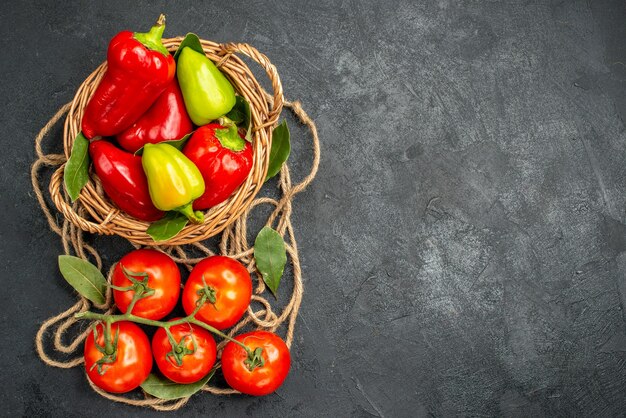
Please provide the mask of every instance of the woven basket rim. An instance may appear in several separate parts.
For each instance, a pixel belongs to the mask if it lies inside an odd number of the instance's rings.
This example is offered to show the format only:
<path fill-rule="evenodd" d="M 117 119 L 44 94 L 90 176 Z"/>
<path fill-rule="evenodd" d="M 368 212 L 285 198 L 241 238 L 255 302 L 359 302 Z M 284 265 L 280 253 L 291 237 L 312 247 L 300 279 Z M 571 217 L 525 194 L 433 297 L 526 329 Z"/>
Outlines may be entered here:
<path fill-rule="evenodd" d="M 201 39 L 202 46 L 206 54 L 230 80 L 238 94 L 246 98 L 250 104 L 252 117 L 253 166 L 247 179 L 227 200 L 205 212 L 205 221 L 200 224 L 189 224 L 176 236 L 166 241 L 155 242 L 146 232 L 150 223 L 136 219 L 117 208 L 105 194 L 98 178 L 91 168 L 88 183 L 82 190 L 76 202 L 72 203 L 64 188 L 63 181 L 64 163 L 53 173 L 49 187 L 53 202 L 63 216 L 83 231 L 106 235 L 118 235 L 137 245 L 152 246 L 164 246 L 188 244 L 204 240 L 221 232 L 247 210 L 263 185 L 268 168 L 273 129 L 276 125 L 284 103 L 282 86 L 277 70 L 267 57 L 250 45 L 241 43 L 229 43 L 221 44 Z M 65 120 L 63 135 L 65 157 L 69 158 L 74 140 L 80 130 L 80 124 L 84 109 L 106 71 L 106 61 L 94 70 L 78 87 Z M 269 95 L 261 86 L 248 66 L 237 54 L 249 57 L 263 68 L 272 84 L 273 94 Z M 164 38 L 163 43 L 170 52 L 176 51 L 184 37 Z"/>

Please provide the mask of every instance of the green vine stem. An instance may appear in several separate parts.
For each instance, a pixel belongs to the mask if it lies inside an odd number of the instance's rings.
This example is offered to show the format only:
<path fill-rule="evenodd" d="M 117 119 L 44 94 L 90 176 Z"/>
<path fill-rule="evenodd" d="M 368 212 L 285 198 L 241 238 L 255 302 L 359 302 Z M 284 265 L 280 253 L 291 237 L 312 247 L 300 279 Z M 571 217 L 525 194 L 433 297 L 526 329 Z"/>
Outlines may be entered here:
<path fill-rule="evenodd" d="M 251 359 L 255 357 L 254 353 L 243 343 L 234 339 L 210 325 L 196 319 L 195 315 L 208 299 L 209 295 L 205 292 L 197 303 L 195 310 L 189 316 L 172 321 L 166 322 L 143 318 L 132 314 L 132 309 L 137 301 L 143 297 L 149 296 L 151 289 L 144 287 L 145 283 L 139 282 L 134 284 L 133 288 L 137 287 L 129 308 L 125 314 L 112 315 L 96 313 L 91 311 L 79 312 L 73 316 L 78 319 L 97 320 L 105 322 L 108 330 L 104 333 L 109 333 L 110 325 L 120 321 L 128 321 L 146 325 L 165 328 L 168 332 L 170 327 L 185 323 L 196 325 L 224 339 L 237 344 L 243 348 Z"/>

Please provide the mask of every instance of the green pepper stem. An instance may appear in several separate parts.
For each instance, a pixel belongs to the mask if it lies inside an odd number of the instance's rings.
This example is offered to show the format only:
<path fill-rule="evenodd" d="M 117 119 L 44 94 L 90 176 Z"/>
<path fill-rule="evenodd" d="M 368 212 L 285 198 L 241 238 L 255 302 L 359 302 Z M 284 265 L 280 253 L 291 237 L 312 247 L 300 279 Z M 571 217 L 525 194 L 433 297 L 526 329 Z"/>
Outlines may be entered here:
<path fill-rule="evenodd" d="M 224 115 L 219 118 L 218 117 L 218 122 L 221 126 L 225 127 L 229 127 L 234 125 L 236 126 L 235 122 L 229 118 L 225 115 Z"/>
<path fill-rule="evenodd" d="M 189 202 L 189 203 L 179 208 L 175 209 L 177 211 L 181 213 L 186 216 L 189 220 L 195 223 L 202 223 L 204 219 L 204 214 L 200 211 L 193 211 L 192 204 L 192 202 Z"/>

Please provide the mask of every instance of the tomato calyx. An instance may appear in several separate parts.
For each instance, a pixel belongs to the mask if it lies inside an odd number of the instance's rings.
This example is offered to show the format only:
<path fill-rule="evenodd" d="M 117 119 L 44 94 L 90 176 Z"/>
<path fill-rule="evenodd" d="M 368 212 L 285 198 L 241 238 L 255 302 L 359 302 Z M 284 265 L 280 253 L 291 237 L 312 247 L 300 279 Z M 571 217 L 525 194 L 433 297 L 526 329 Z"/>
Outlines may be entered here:
<path fill-rule="evenodd" d="M 99 336 L 97 327 L 97 323 L 93 325 L 94 346 L 103 356 L 92 365 L 91 370 L 95 367 L 97 367 L 97 371 L 100 375 L 104 375 L 106 372 L 105 365 L 113 363 L 117 360 L 117 349 L 119 337 L 119 326 L 116 330 L 115 335 L 111 341 L 111 321 L 105 321 L 106 327 L 103 333 L 104 339 L 104 344 L 102 345 L 98 344 Z"/>
<path fill-rule="evenodd" d="M 132 283 L 130 286 L 122 287 L 116 286 L 112 284 L 108 284 L 110 288 L 120 291 L 133 291 L 134 293 L 133 298 L 127 310 L 131 314 L 134 306 L 139 299 L 148 297 L 154 294 L 156 291 L 148 286 L 149 277 L 148 273 L 144 271 L 140 272 L 131 271 L 121 264 L 120 264 L 124 276 Z"/>
<path fill-rule="evenodd" d="M 187 355 L 193 355 L 196 351 L 198 347 L 197 343 L 193 335 L 193 331 L 190 325 L 190 330 L 189 334 L 186 334 L 181 337 L 180 341 L 177 342 L 171 333 L 168 327 L 164 327 L 167 336 L 172 349 L 171 351 L 166 354 L 166 360 L 175 367 L 183 367 L 183 358 Z M 193 345 L 192 349 L 188 348 L 186 340 L 190 339 Z"/>
<path fill-rule="evenodd" d="M 254 371 L 258 367 L 263 367 L 265 364 L 265 360 L 263 356 L 262 357 L 263 349 L 260 347 L 258 347 L 253 351 L 248 350 L 248 355 L 246 360 L 244 360 L 244 363 L 250 372 Z"/>
<path fill-rule="evenodd" d="M 200 297 L 196 302 L 196 306 L 199 307 L 205 303 L 209 303 L 213 305 L 213 306 L 217 311 L 217 307 L 215 306 L 217 290 L 207 284 L 203 274 L 202 276 L 203 287 L 196 292 Z"/>

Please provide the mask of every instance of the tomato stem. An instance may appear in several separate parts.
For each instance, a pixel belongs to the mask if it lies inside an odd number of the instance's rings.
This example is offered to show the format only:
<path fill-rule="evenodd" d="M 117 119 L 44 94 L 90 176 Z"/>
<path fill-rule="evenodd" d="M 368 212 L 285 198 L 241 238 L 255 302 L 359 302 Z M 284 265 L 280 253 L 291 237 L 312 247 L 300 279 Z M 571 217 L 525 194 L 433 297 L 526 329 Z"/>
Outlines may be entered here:
<path fill-rule="evenodd" d="M 106 318 L 105 319 L 105 323 L 106 327 L 104 335 L 105 349 L 105 354 L 110 355 L 114 353 L 115 349 L 112 342 L 112 336 L 111 321 Z"/>
<path fill-rule="evenodd" d="M 143 298 L 151 296 L 156 291 L 148 286 L 149 276 L 147 272 L 136 272 L 129 270 L 120 264 L 123 273 L 128 280 L 131 281 L 132 285 L 125 289 L 116 289 L 119 290 L 134 291 L 133 297 L 127 309 L 127 313 L 131 313 L 137 301 Z M 142 279 L 138 281 L 137 276 Z M 115 286 L 111 285 L 111 287 L 116 288 Z"/>
<path fill-rule="evenodd" d="M 205 329 L 214 334 L 224 339 L 237 344 L 243 348 L 251 359 L 254 357 L 254 353 L 244 344 L 234 339 L 210 325 L 196 319 L 195 316 L 208 297 L 205 293 L 198 302 L 199 302 L 194 311 L 186 317 L 172 321 L 166 322 L 148 319 L 136 316 L 132 314 L 132 307 L 134 306 L 135 298 L 139 299 L 136 292 L 134 296 L 129 308 L 125 314 L 111 315 L 95 313 L 90 311 L 82 312 L 75 314 L 75 318 L 80 319 L 97 320 L 101 320 L 105 321 L 109 330 L 111 324 L 120 321 L 128 321 L 146 325 L 165 328 L 167 332 L 173 326 L 185 323 L 193 324 Z M 110 335 L 109 331 L 106 333 Z"/>

